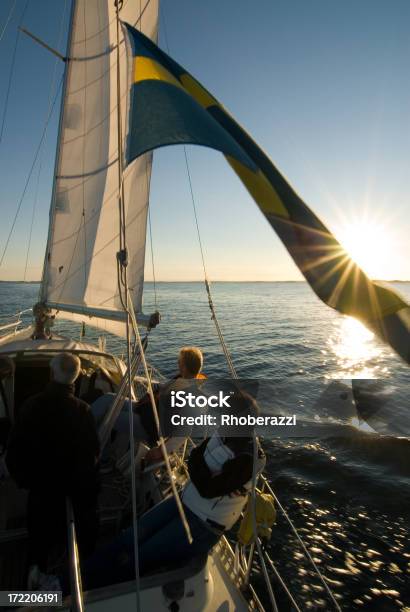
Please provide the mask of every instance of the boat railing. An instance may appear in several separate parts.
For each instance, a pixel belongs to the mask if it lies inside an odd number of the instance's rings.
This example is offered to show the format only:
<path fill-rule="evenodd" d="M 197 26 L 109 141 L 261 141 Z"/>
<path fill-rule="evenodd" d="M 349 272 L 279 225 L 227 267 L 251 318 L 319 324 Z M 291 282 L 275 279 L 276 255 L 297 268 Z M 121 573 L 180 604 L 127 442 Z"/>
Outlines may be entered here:
<path fill-rule="evenodd" d="M 274 611 L 278 610 L 270 579 L 269 572 L 273 578 L 275 578 L 282 588 L 288 599 L 292 608 L 297 612 L 301 612 L 301 608 L 297 603 L 288 586 L 280 574 L 275 564 L 269 555 L 263 542 L 259 539 L 260 547 L 257 547 L 255 539 L 250 545 L 243 546 L 238 544 L 236 546 L 235 559 L 236 572 L 243 575 L 243 588 L 249 588 L 251 594 L 254 600 L 256 595 L 255 590 L 251 583 L 251 574 L 253 569 L 257 569 L 257 565 L 258 561 L 255 552 L 262 553 L 264 563 L 269 570 L 264 575 L 267 592 L 271 601 L 271 606 Z M 269 493 L 273 498 L 278 509 L 282 514 L 289 525 L 294 535 L 313 571 L 322 584 L 328 596 L 333 608 L 339 612 L 341 609 L 329 585 L 314 560 L 285 509 L 280 502 L 265 476 L 261 474 L 260 479 L 261 491 Z"/>
<path fill-rule="evenodd" d="M 18 330 L 19 326 L 25 322 L 24 319 L 28 314 L 28 313 L 32 313 L 32 308 L 28 308 L 11 315 L 7 315 L 0 317 L 0 340 L 8 336 L 15 335 Z"/>
<path fill-rule="evenodd" d="M 71 499 L 67 497 L 66 500 L 67 527 L 68 535 L 68 551 L 69 571 L 71 600 L 71 604 L 70 608 L 71 612 L 83 612 L 84 610 L 80 568 L 74 514 Z"/>

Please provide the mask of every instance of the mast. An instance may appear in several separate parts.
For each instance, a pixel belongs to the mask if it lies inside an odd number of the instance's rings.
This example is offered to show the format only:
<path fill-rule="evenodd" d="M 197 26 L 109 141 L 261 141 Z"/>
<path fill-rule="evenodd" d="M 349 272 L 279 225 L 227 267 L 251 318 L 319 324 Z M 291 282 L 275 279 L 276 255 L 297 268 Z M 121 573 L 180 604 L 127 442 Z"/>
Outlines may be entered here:
<path fill-rule="evenodd" d="M 53 228 L 55 215 L 54 215 L 56 200 L 56 189 L 58 170 L 60 165 L 61 153 L 61 141 L 64 122 L 64 118 L 67 86 L 69 73 L 71 66 L 70 50 L 72 41 L 74 16 L 77 0 L 71 0 L 71 6 L 69 24 L 65 57 L 65 61 L 62 92 L 58 130 L 56 150 L 53 178 L 53 184 L 52 191 L 49 214 L 49 223 L 47 240 L 39 296 L 39 302 L 45 301 L 45 279 L 48 268 L 50 247 L 53 234 Z"/>
<path fill-rule="evenodd" d="M 119 243 L 120 249 L 117 255 L 118 265 L 117 269 L 118 277 L 118 287 L 126 318 L 127 373 L 129 406 L 128 407 L 130 442 L 130 454 L 132 501 L 134 547 L 136 611 L 141 611 L 139 565 L 137 520 L 138 516 L 136 502 L 137 496 L 135 472 L 136 467 L 134 450 L 135 446 L 134 435 L 134 416 L 131 401 L 133 394 L 133 385 L 131 361 L 131 311 L 133 307 L 129 296 L 127 268 L 128 264 L 126 225 L 125 199 L 123 168 L 123 148 L 121 104 L 120 57 L 120 1 L 116 0 L 116 24 L 117 50 L 116 54 L 117 72 L 117 125 L 118 147 L 118 186 L 119 208 Z M 121 285 L 123 285 L 125 295 L 121 296 Z M 141 11 L 139 17 L 141 20 Z"/>

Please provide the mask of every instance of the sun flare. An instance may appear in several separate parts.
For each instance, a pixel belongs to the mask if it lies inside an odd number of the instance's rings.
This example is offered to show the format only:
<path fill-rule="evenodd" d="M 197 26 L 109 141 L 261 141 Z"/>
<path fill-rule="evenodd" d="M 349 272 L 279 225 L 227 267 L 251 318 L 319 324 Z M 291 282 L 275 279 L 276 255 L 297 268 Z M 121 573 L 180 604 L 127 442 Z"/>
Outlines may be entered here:
<path fill-rule="evenodd" d="M 341 244 L 352 258 L 363 270 L 370 278 L 377 279 L 390 278 L 394 275 L 393 254 L 393 240 L 390 232 L 386 225 L 380 222 L 363 219 L 356 220 L 344 223 L 339 234 Z"/>

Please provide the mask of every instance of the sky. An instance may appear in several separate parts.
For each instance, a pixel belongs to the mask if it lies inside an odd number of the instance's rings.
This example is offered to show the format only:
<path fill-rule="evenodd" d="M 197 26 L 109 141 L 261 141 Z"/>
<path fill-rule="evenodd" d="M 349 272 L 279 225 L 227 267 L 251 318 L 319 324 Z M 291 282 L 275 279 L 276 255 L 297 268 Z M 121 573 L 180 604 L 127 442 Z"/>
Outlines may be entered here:
<path fill-rule="evenodd" d="M 410 280 L 410 215 L 408 182 L 410 163 L 410 82 L 408 78 L 410 50 L 410 5 L 409 1 L 349 0 L 258 0 L 253 2 L 238 0 L 162 0 L 160 23 L 160 45 L 209 89 L 259 144 L 310 207 L 335 234 L 373 278 Z M 64 53 L 69 10 L 69 0 L 29 0 L 22 20 L 26 0 L 18 0 L 6 31 L 1 35 L 14 0 L 0 0 L 0 256 L 4 249 L 50 106 L 50 86 L 55 92 L 62 74 L 62 63 L 23 34 L 19 35 L 5 121 L 1 131 L 18 22 Z M 220 153 L 195 147 L 186 147 L 208 275 L 211 280 L 298 280 L 302 278 L 288 253 Z M 155 153 L 150 204 L 156 280 L 199 280 L 204 278 L 182 146 L 169 148 Z M 47 233 L 59 105 L 57 99 L 46 137 L 21 206 L 4 260 L 0 268 L 0 279 L 35 280 L 40 278 Z M 28 262 L 25 270 L 34 200 L 36 204 Z M 153 278 L 149 247 L 147 251 L 146 279 Z"/>

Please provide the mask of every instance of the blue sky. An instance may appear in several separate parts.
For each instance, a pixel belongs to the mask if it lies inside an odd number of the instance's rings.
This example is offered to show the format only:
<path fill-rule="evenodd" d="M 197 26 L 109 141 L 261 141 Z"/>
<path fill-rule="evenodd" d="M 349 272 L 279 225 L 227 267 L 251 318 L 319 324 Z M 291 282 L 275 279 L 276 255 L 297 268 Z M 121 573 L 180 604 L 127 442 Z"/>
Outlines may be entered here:
<path fill-rule="evenodd" d="M 194 2 L 190 0 L 163 0 L 160 27 L 160 44 L 165 50 L 164 21 L 171 55 L 203 83 L 221 101 L 258 142 L 313 210 L 354 252 L 373 277 L 410 279 L 410 259 L 409 255 L 410 213 L 408 192 L 410 125 L 409 38 L 410 6 L 407 0 L 383 1 L 275 0 Z M 188 154 L 208 272 L 212 280 L 295 280 L 301 277 L 288 254 L 220 153 L 188 146 Z M 0 245 L 3 249 L 44 124 L 55 62 L 53 57 L 22 34 L 18 42 L 14 74 L 0 153 L 1 208 Z M 182 147 L 174 147 L 160 151 L 155 155 L 151 197 L 151 210 L 157 280 L 195 280 L 203 277 Z M 27 279 L 39 278 L 45 245 L 54 158 L 57 118 L 54 114 L 43 151 L 38 200 Z M 64 0 L 30 0 L 23 24 L 54 47 L 64 50 L 69 3 Z M 38 168 L 37 164 L 0 273 L 2 279 L 23 277 Z M 18 0 L 14 15 L 0 44 L 0 112 L 2 116 L 17 25 L 26 0 Z M 2 0 L 0 7 L 0 33 L 13 1 Z M 147 249 L 147 279 L 151 273 L 150 255 Z M 63 68 L 58 63 L 56 71 L 57 84 Z M 60 25 L 65 5 L 65 16 L 60 36 Z"/>

